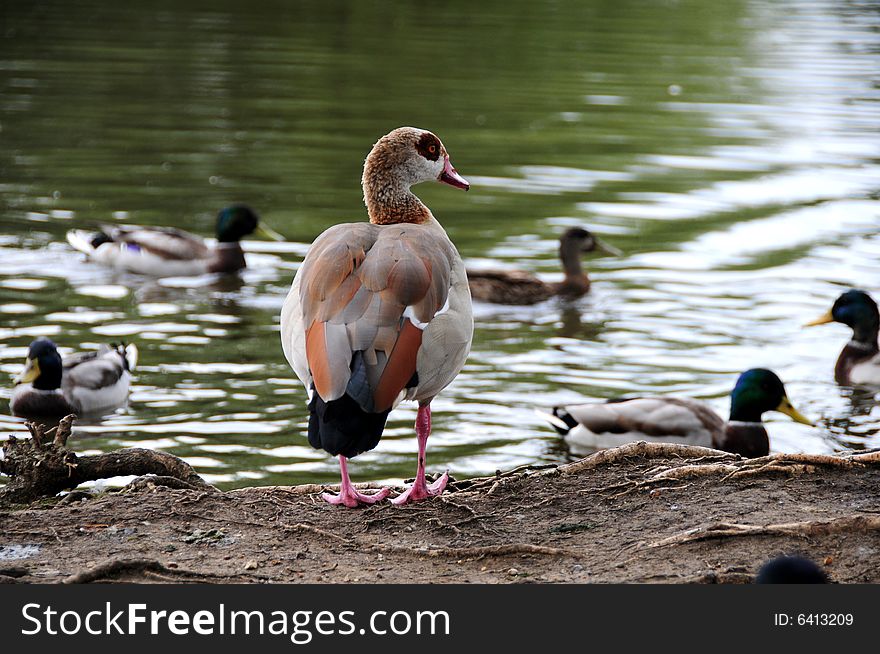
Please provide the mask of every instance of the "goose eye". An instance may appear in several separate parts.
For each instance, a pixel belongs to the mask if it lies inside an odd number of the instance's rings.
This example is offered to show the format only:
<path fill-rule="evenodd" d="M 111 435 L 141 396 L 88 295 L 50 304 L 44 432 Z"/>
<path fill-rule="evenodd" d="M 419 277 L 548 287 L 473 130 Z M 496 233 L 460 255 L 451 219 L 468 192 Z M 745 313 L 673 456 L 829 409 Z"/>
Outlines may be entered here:
<path fill-rule="evenodd" d="M 437 150 L 437 146 L 433 144 L 428 147 L 428 149 L 429 153 L 434 154 L 435 154 Z"/>

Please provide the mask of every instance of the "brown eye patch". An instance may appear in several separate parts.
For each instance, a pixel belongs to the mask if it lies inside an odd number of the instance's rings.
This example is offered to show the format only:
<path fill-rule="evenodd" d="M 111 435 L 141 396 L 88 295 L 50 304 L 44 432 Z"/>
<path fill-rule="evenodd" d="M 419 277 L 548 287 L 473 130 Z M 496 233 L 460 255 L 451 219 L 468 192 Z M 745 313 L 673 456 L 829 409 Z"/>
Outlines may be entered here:
<path fill-rule="evenodd" d="M 439 139 L 431 133 L 427 132 L 422 134 L 419 140 L 416 144 L 416 148 L 420 155 L 431 161 L 437 161 L 440 155 L 441 149 L 441 145 Z"/>

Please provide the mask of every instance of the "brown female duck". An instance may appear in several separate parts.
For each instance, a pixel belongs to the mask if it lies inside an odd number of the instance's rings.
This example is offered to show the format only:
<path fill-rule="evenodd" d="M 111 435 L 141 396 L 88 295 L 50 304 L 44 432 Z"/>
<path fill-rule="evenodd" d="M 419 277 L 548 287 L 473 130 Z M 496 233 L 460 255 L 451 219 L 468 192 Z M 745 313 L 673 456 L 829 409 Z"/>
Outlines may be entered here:
<path fill-rule="evenodd" d="M 598 250 L 619 257 L 623 252 L 606 243 L 586 229 L 580 228 L 569 228 L 560 238 L 559 254 L 565 276 L 561 282 L 551 283 L 544 282 L 532 273 L 523 271 L 487 270 L 468 270 L 468 281 L 473 299 L 497 304 L 520 305 L 529 305 L 541 302 L 555 296 L 571 299 L 580 297 L 589 291 L 591 282 L 582 267 L 581 258 L 582 254 Z"/>

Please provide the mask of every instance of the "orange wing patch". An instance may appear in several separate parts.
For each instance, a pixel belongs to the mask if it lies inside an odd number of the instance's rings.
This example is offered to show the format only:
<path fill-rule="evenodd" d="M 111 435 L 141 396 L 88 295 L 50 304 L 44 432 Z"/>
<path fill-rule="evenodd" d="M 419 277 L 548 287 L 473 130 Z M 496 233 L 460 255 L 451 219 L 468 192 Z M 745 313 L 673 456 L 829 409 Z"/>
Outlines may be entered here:
<path fill-rule="evenodd" d="M 374 392 L 374 405 L 376 411 L 383 411 L 391 407 L 395 399 L 415 373 L 418 353 L 422 340 L 422 331 L 413 325 L 409 320 L 405 319 L 392 352 L 387 362 Z"/>
<path fill-rule="evenodd" d="M 371 392 L 352 394 L 361 397 L 372 397 L 374 406 L 363 408 L 374 412 L 388 409 L 416 372 L 418 353 L 422 343 L 422 331 L 402 314 L 411 306 L 417 323 L 428 323 L 447 300 L 454 249 L 451 245 L 423 227 L 410 225 L 385 227 L 368 224 L 349 224 L 333 227 L 317 239 L 301 267 L 300 298 L 306 334 L 306 355 L 316 391 L 327 402 L 345 394 L 350 379 L 354 352 L 362 351 L 367 373 L 358 384 L 367 384 Z"/>

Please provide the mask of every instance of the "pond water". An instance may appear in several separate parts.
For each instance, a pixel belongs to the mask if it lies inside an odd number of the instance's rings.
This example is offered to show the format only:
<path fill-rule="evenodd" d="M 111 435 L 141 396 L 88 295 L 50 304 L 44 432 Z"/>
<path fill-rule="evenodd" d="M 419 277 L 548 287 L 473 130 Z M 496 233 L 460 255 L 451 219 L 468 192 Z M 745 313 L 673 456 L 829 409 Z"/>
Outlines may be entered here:
<path fill-rule="evenodd" d="M 462 374 L 434 403 L 434 432 L 429 443 L 428 468 L 467 478 L 522 464 L 566 461 L 572 454 L 533 411 L 555 403 L 652 393 L 698 396 L 726 415 L 732 382 L 746 367 L 772 367 L 783 377 L 794 405 L 819 423 L 814 429 L 768 413 L 772 450 L 818 452 L 880 446 L 873 394 L 836 386 L 832 366 L 850 331 L 841 325 L 802 329 L 801 324 L 825 311 L 841 291 L 853 286 L 880 293 L 880 11 L 870 2 L 698 1 L 481 2 L 401 3 L 328 1 L 248 5 L 228 0 L 130 3 L 7 1 L 0 15 L 0 371 L 11 376 L 20 370 L 30 340 L 48 334 L 67 352 L 120 338 L 138 343 L 141 355 L 129 406 L 102 421 L 78 425 L 76 448 L 85 453 L 131 446 L 159 448 L 183 457 L 220 487 L 336 481 L 337 463 L 305 442 L 305 392 L 281 355 L 277 314 L 310 240 L 333 223 L 365 219 L 359 182 L 363 158 L 376 138 L 398 125 L 416 125 L 437 132 L 472 188 L 467 194 L 436 184 L 417 188 L 470 265 L 527 269 L 558 280 L 557 235 L 568 226 L 585 225 L 626 253 L 586 259 L 595 286 L 589 296 L 572 304 L 552 301 L 530 308 L 477 305 L 474 349 Z M 288 242 L 245 241 L 249 267 L 240 277 L 150 280 L 89 265 L 64 242 L 66 230 L 103 221 L 179 225 L 209 237 L 218 208 L 235 201 L 250 203 Z M 354 480 L 400 480 L 415 473 L 414 407 L 403 405 L 393 413 L 379 448 L 355 459 Z M 23 432 L 23 422 L 8 415 L 9 383 L 0 392 L 1 434 Z"/>

